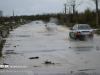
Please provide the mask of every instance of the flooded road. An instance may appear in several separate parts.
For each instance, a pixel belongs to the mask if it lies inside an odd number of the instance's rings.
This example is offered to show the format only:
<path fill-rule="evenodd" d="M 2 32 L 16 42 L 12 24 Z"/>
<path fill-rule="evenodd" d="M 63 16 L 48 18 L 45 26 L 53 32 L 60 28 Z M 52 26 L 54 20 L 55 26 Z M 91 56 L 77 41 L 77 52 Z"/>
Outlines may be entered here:
<path fill-rule="evenodd" d="M 59 26 L 53 23 L 48 23 L 48 25 L 46 28 L 45 25 L 42 21 L 35 21 L 30 23 L 29 24 L 23 25 L 13 31 L 11 31 L 9 36 L 10 37 L 6 38 L 6 42 L 3 49 L 3 55 L 0 59 L 0 64 L 8 65 L 8 68 L 6 68 L 0 69 L 0 75 L 100 75 L 100 36 L 96 35 L 95 35 L 93 40 L 89 40 L 83 41 L 69 39 L 68 32 L 69 34 L 69 29 L 61 26 Z"/>

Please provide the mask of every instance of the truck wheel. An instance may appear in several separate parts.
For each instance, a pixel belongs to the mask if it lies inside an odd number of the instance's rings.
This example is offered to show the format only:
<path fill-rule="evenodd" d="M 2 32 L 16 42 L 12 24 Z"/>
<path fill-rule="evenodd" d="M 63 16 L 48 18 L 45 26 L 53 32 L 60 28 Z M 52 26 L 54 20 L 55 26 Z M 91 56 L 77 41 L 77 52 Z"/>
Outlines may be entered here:
<path fill-rule="evenodd" d="M 72 32 L 71 33 L 70 31 L 69 36 L 72 40 L 73 36 L 72 38 Z"/>

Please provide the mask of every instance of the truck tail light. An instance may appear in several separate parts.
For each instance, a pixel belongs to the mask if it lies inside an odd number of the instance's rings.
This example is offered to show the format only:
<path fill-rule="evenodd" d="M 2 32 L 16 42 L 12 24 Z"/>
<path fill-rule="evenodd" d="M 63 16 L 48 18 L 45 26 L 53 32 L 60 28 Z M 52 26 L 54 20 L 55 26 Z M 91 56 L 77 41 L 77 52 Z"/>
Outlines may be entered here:
<path fill-rule="evenodd" d="M 77 35 L 80 35 L 82 33 L 78 32 L 77 31 Z"/>

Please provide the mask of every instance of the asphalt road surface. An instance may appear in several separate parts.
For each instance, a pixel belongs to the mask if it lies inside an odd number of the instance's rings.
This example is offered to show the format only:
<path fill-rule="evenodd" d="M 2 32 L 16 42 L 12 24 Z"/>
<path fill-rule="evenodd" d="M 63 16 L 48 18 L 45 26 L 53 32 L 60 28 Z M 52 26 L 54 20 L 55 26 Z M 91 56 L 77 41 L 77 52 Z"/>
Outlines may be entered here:
<path fill-rule="evenodd" d="M 78 40 L 74 40 L 70 39 L 68 34 L 69 32 L 68 28 L 57 25 L 54 23 L 48 23 L 46 27 L 45 28 L 45 24 L 41 21 L 35 21 L 28 24 L 24 25 L 23 25 L 19 27 L 13 31 L 11 31 L 7 39 L 6 37 L 6 42 L 3 49 L 3 55 L 0 59 L 0 64 L 6 65 L 4 68 L 0 68 L 0 75 L 100 75 L 100 36 L 96 35 L 94 36 L 93 40 L 89 39 L 82 41 Z"/>

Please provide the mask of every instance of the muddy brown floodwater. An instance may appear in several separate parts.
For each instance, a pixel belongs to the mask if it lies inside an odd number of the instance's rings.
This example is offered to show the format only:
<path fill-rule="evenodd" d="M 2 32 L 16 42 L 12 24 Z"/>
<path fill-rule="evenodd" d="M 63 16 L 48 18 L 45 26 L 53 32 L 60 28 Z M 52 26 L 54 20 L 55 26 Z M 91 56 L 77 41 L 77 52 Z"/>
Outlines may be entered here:
<path fill-rule="evenodd" d="M 7 65 L 0 69 L 0 75 L 100 75 L 100 36 L 96 35 L 95 35 L 93 39 L 94 40 L 88 39 L 84 41 L 74 40 L 70 39 L 68 35 L 69 31 L 68 28 L 56 25 L 57 24 L 52 23 L 48 23 L 48 25 L 46 28 L 45 25 L 42 21 L 36 21 L 29 23 L 30 24 L 23 25 L 19 27 L 13 31 L 11 31 L 9 36 L 10 37 L 6 38 L 6 42 L 3 49 L 3 55 L 0 59 L 0 68 L 1 66 L 2 65 Z"/>

